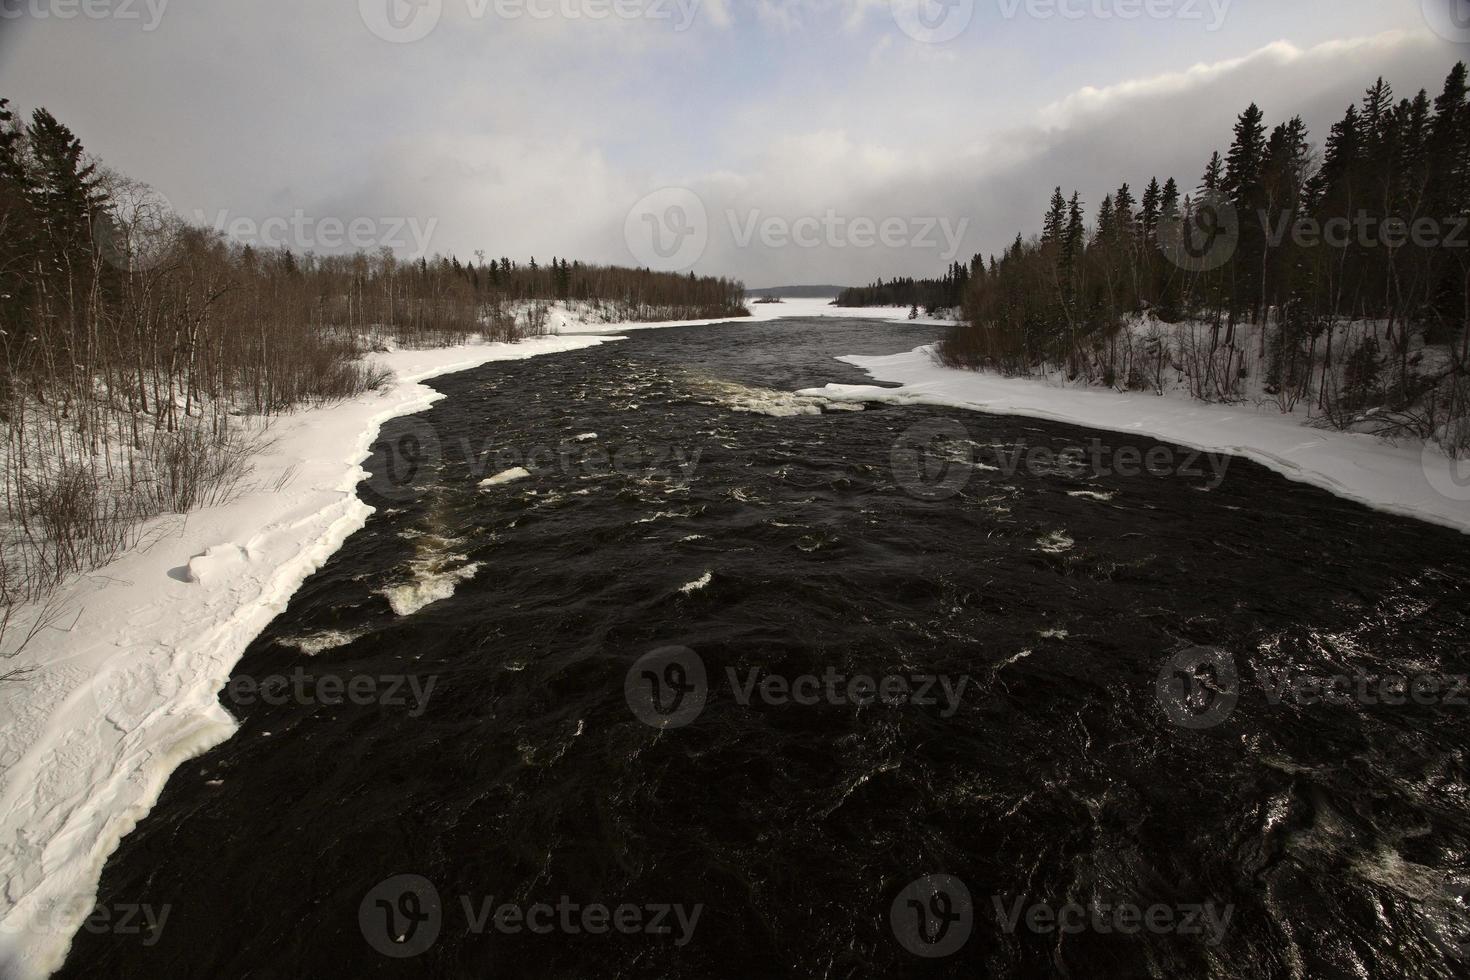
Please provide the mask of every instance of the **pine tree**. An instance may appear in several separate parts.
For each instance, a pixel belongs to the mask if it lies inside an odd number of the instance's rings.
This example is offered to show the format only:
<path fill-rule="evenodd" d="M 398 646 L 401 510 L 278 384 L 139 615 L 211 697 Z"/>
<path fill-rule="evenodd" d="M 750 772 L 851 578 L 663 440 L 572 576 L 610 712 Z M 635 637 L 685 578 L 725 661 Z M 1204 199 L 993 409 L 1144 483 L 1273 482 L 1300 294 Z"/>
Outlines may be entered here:
<path fill-rule="evenodd" d="M 1141 231 L 1144 242 L 1149 246 L 1155 246 L 1157 242 L 1157 232 L 1160 215 L 1162 190 L 1158 180 L 1155 176 L 1150 181 L 1142 197 L 1140 216 Z"/>
<path fill-rule="evenodd" d="M 1121 239 L 1128 240 L 1134 236 L 1135 228 L 1135 209 L 1136 203 L 1129 184 L 1125 181 L 1114 195 L 1114 214 L 1118 233 Z"/>
<path fill-rule="evenodd" d="M 1212 156 L 1202 177 L 1197 191 L 1201 197 L 1211 193 L 1220 191 L 1224 184 L 1224 161 L 1217 150 Z"/>
<path fill-rule="evenodd" d="M 1062 193 L 1059 185 L 1054 191 L 1048 212 L 1044 220 L 1042 239 L 1043 246 L 1058 247 L 1062 243 L 1065 232 L 1065 224 L 1067 216 L 1067 203 Z"/>
<path fill-rule="evenodd" d="M 1171 177 L 1166 180 L 1160 200 L 1160 213 L 1161 221 L 1170 221 L 1180 218 L 1181 194 L 1177 181 Z"/>
<path fill-rule="evenodd" d="M 71 130 L 44 109 L 35 109 L 27 140 L 36 163 L 35 179 L 31 189 L 35 209 L 40 215 L 49 240 L 56 269 L 85 267 L 92 248 L 92 221 L 103 219 L 106 200 L 95 163 L 86 162 L 82 145 Z"/>
<path fill-rule="evenodd" d="M 1079 193 L 1075 190 L 1068 205 L 1068 217 L 1063 246 L 1063 261 L 1069 272 L 1075 273 L 1080 265 L 1086 243 L 1086 232 L 1083 208 Z"/>

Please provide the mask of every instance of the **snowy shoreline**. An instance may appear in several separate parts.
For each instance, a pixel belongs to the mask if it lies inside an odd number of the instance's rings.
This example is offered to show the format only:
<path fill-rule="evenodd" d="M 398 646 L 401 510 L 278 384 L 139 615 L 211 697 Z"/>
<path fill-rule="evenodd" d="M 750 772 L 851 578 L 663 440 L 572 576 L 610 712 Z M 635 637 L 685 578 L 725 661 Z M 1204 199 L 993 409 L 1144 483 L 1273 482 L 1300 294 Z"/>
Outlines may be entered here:
<path fill-rule="evenodd" d="M 1394 445 L 1368 435 L 1313 428 L 1305 425 L 1303 416 L 1237 405 L 1222 405 L 1145 393 L 1122 393 L 1108 389 L 1060 387 L 1041 381 L 945 367 L 936 362 L 930 345 L 896 355 L 839 357 L 881 381 L 901 388 L 831 384 L 797 393 L 832 400 L 928 405 L 1062 422 L 1092 429 L 1144 436 L 1194 449 L 1251 459 L 1294 481 L 1306 483 L 1374 509 L 1470 533 L 1470 464 L 1452 461 L 1432 446 Z"/>
<path fill-rule="evenodd" d="M 20 680 L 0 686 L 0 871 L 0 976 L 42 978 L 60 967 L 76 931 L 92 909 L 103 864 L 122 838 L 148 813 L 175 768 L 233 735 L 237 725 L 216 699 L 246 647 L 284 608 L 292 595 L 374 512 L 355 492 L 382 423 L 424 410 L 444 396 L 422 382 L 491 362 L 577 350 L 620 338 L 606 334 L 394 352 L 374 358 L 395 372 L 395 381 L 384 391 L 277 419 L 241 495 L 226 504 L 152 522 L 146 545 L 75 581 L 61 592 L 63 616 L 5 667 L 33 669 Z"/>

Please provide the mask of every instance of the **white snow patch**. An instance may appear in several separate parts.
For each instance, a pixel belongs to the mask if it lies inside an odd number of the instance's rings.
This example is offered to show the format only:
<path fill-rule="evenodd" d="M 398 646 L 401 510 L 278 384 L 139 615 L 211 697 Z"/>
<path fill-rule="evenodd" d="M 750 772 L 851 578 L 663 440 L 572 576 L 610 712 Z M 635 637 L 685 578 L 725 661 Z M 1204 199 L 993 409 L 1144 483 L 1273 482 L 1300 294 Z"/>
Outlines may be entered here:
<path fill-rule="evenodd" d="M 367 634 L 365 630 L 325 630 L 281 640 L 282 644 L 296 649 L 309 656 L 314 656 L 320 653 L 347 645 Z"/>
<path fill-rule="evenodd" d="M 523 479 L 529 478 L 531 474 L 525 467 L 515 467 L 501 472 L 480 482 L 479 486 L 483 488 L 496 486 Z"/>

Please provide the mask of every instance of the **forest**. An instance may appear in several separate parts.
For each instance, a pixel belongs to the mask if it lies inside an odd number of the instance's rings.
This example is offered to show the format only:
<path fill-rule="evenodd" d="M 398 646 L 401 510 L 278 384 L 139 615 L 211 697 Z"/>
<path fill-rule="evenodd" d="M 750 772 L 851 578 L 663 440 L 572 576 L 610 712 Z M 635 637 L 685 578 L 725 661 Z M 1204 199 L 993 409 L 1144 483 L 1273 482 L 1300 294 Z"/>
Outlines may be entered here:
<path fill-rule="evenodd" d="M 1334 123 L 1319 149 L 1299 115 L 1271 127 L 1254 103 L 1239 115 L 1227 150 L 1210 155 L 1197 184 L 1186 190 L 1176 178 L 1149 178 L 1140 191 L 1126 182 L 1104 197 L 1090 219 L 1078 192 L 1053 191 L 1038 237 L 1017 239 L 998 257 L 972 261 L 963 291 L 963 320 L 939 347 L 949 366 L 995 370 L 1008 375 L 1055 374 L 1070 382 L 1108 385 L 1124 391 L 1182 388 L 1203 401 L 1272 403 L 1286 413 L 1301 408 L 1319 425 L 1436 440 L 1453 453 L 1470 449 L 1468 364 L 1470 357 L 1470 123 L 1466 66 L 1455 64 L 1436 98 L 1423 91 L 1399 99 L 1381 77 Z"/>
<path fill-rule="evenodd" d="M 923 309 L 926 314 L 933 315 L 941 310 L 956 309 L 962 305 L 969 285 L 971 267 L 981 259 L 977 256 L 969 266 L 959 262 L 952 263 L 941 279 L 895 278 L 885 282 L 882 278 L 864 287 L 852 287 L 841 290 L 834 305 L 857 307 L 895 306 Z"/>
<path fill-rule="evenodd" d="M 553 259 L 548 263 L 438 257 L 401 262 L 388 248 L 373 254 L 323 256 L 243 245 L 176 215 L 150 187 L 110 170 L 87 152 L 73 131 L 42 107 L 26 118 L 0 99 L 0 419 L 7 437 L 2 456 L 3 536 L 0 540 L 0 636 L 14 604 L 43 598 L 70 574 L 99 565 L 134 544 L 142 521 L 225 500 L 244 474 L 271 416 L 358 395 L 390 381 L 365 355 L 388 347 L 456 345 L 474 337 L 507 341 L 542 332 L 551 303 L 581 304 L 593 321 L 662 320 L 746 315 L 741 282 Z"/>

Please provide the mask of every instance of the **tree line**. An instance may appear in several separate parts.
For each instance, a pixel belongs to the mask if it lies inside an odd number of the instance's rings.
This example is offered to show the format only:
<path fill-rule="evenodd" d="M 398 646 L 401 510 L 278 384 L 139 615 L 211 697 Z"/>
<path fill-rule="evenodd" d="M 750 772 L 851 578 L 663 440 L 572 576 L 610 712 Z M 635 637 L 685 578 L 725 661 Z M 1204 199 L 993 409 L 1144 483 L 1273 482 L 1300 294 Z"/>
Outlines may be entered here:
<path fill-rule="evenodd" d="M 979 260 L 978 255 L 969 266 L 959 262 L 952 263 L 943 276 L 936 279 L 895 278 L 887 281 L 880 279 L 866 286 L 841 290 L 833 305 L 857 307 L 890 306 L 921 308 L 930 316 L 943 309 L 958 309 L 962 304 L 968 288 L 972 265 Z"/>
<path fill-rule="evenodd" d="M 430 346 L 463 342 L 473 336 L 506 342 L 542 331 L 549 303 L 583 303 L 604 322 L 747 316 L 740 282 L 577 262 L 445 257 L 403 261 L 387 248 L 373 254 L 322 256 L 230 242 L 221 232 L 184 221 L 149 187 L 115 172 L 87 153 L 76 134 L 43 107 L 25 118 L 0 99 L 0 423 L 7 437 L 0 459 L 0 609 L 45 595 L 69 574 L 104 562 L 132 543 L 142 520 L 226 499 L 246 471 L 265 419 L 297 408 L 352 397 L 389 380 L 364 354 L 387 345 Z"/>
<path fill-rule="evenodd" d="M 1300 115 L 1269 128 L 1255 103 L 1238 116 L 1227 151 L 1211 155 L 1196 186 L 1185 190 L 1175 178 L 1150 179 L 1140 192 L 1126 182 L 1104 197 L 1089 222 L 1080 194 L 1054 190 L 1038 237 L 1018 238 L 997 257 L 972 263 L 964 295 L 964 320 L 940 346 L 941 357 L 950 365 L 1020 374 L 1061 371 L 1068 377 L 1126 388 L 1160 390 L 1178 380 L 1201 399 L 1235 401 L 1255 392 L 1289 411 L 1302 404 L 1326 424 L 1439 439 L 1450 449 L 1469 449 L 1467 363 L 1470 359 L 1470 121 L 1465 64 L 1453 67 L 1441 92 L 1398 99 L 1382 77 L 1332 127 L 1319 151 Z"/>

